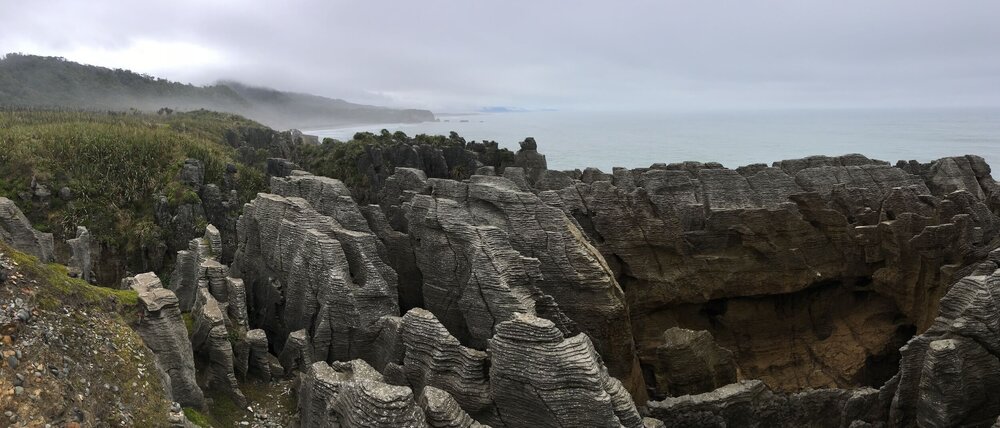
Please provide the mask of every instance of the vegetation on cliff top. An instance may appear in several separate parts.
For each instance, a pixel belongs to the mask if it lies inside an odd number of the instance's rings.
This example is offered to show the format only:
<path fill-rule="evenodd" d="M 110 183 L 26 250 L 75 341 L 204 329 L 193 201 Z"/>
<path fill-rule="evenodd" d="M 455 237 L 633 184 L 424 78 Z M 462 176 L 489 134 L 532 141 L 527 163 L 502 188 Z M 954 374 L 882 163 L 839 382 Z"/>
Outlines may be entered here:
<path fill-rule="evenodd" d="M 514 163 L 515 154 L 511 150 L 494 147 L 488 150 L 485 143 L 469 143 L 455 132 L 451 132 L 449 136 L 420 134 L 411 137 L 401 131 L 391 133 L 384 128 L 380 133 L 362 132 L 356 133 L 351 140 L 345 142 L 329 138 L 324 139 L 321 145 L 297 145 L 294 160 L 311 173 L 341 180 L 357 194 L 366 191 L 369 187 L 368 178 L 361 162 L 365 154 L 366 146 L 385 148 L 400 144 L 417 145 L 427 145 L 440 149 L 456 148 L 469 149 L 480 149 L 477 159 L 485 165 L 500 168 Z M 460 166 L 453 166 L 449 172 L 450 178 L 460 179 L 466 178 L 475 171 L 466 171 Z M 395 167 L 389 157 L 382 157 L 383 166 L 390 171 Z"/>
<path fill-rule="evenodd" d="M 164 241 L 164 233 L 154 220 L 155 201 L 160 193 L 174 203 L 182 203 L 198 196 L 179 182 L 179 172 L 186 158 L 195 158 L 205 166 L 205 183 L 220 183 L 228 163 L 237 166 L 236 185 L 242 198 L 248 199 L 266 187 L 262 159 L 256 159 L 257 166 L 239 163 L 236 149 L 226 143 L 225 133 L 234 129 L 260 128 L 264 126 L 238 116 L 204 111 L 163 115 L 128 113 L 13 110 L 0 110 L 0 170 L 5 172 L 0 178 L 0 195 L 15 200 L 37 229 L 54 233 L 59 241 L 73 237 L 77 225 L 87 226 L 100 243 L 123 254 L 138 251 Z M 64 187 L 70 191 L 69 198 L 59 193 Z"/>

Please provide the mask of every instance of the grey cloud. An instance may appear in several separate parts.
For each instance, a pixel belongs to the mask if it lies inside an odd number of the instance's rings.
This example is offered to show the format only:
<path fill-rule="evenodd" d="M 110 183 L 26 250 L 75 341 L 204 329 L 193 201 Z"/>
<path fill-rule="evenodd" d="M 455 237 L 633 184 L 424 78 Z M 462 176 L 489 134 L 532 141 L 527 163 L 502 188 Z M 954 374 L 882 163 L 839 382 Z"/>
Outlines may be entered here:
<path fill-rule="evenodd" d="M 223 62 L 192 67 L 155 64 L 141 71 L 205 85 L 221 78 L 365 102 L 451 110 L 490 105 L 567 108 L 752 108 L 874 106 L 996 105 L 1000 100 L 1000 25 L 1000 3 L 991 0 L 778 1 L 498 1 L 225 1 L 177 0 L 170 2 L 0 0 L 0 51 L 40 50 L 42 54 L 62 54 L 82 48 L 122 50 L 139 40 L 194 44 L 222 54 Z"/>

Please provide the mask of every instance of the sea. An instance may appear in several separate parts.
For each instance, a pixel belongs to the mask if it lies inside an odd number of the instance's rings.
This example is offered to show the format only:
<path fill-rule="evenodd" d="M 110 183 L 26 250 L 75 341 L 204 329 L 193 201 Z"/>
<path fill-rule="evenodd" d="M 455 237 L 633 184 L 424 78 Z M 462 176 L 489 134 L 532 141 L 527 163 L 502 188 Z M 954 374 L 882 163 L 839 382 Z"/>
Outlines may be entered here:
<path fill-rule="evenodd" d="M 894 163 L 898 160 L 916 160 L 924 162 L 948 156 L 975 154 L 982 156 L 995 168 L 1000 168 L 1000 108 L 950 109 L 889 109 L 785 110 L 709 112 L 635 112 L 539 111 L 438 115 L 438 121 L 413 124 L 378 124 L 333 128 L 305 129 L 305 133 L 347 141 L 357 132 L 402 131 L 408 135 L 457 133 L 467 140 L 492 140 L 515 151 L 525 137 L 535 137 L 539 152 L 545 155 L 550 169 L 565 170 L 595 167 L 609 173 L 613 167 L 647 167 L 654 163 L 667 163 L 687 161 L 718 162 L 730 168 L 756 163 L 765 163 L 814 155 L 838 155 L 857 153 Z"/>

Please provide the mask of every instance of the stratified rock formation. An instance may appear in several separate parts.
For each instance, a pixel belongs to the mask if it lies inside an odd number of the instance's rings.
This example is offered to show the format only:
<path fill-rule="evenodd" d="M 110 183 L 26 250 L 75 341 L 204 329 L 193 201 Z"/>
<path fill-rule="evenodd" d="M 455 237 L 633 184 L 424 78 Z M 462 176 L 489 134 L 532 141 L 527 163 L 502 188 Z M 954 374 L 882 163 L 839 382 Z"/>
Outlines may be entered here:
<path fill-rule="evenodd" d="M 736 382 L 737 371 L 732 352 L 717 345 L 708 331 L 694 331 L 673 327 L 663 333 L 663 343 L 656 348 L 657 358 L 653 364 L 657 378 L 657 384 L 666 389 L 669 395 L 676 396 L 708 392 L 725 385 Z"/>
<path fill-rule="evenodd" d="M 864 427 L 881 423 L 885 417 L 880 404 L 879 391 L 869 388 L 854 390 L 832 389 L 822 389 L 792 394 L 773 393 L 761 380 L 751 380 L 725 386 L 703 394 L 682 396 L 649 403 L 649 412 L 652 417 L 662 421 L 669 427 L 826 427 L 833 428 Z"/>
<path fill-rule="evenodd" d="M 346 363 L 335 363 L 332 367 L 323 361 L 312 364 L 304 374 L 299 393 L 300 422 L 303 428 L 338 426 L 349 428 L 365 428 L 428 427 L 423 413 L 414 400 L 412 391 L 407 387 L 390 385 L 383 382 L 382 375 L 361 360 L 356 360 Z"/>
<path fill-rule="evenodd" d="M 611 426 L 642 427 L 643 422 L 631 398 L 618 380 L 611 377 L 600 363 L 600 358 L 586 335 L 579 334 L 566 339 L 551 321 L 533 316 L 517 314 L 514 319 L 498 324 L 496 336 L 490 341 L 491 366 L 490 381 L 499 414 L 504 423 L 513 427 Z"/>
<path fill-rule="evenodd" d="M 593 172 L 567 188 L 539 192 L 539 197 L 563 208 L 581 227 L 611 266 L 626 295 L 641 361 L 655 371 L 661 331 L 673 327 L 709 331 L 722 346 L 733 351 L 745 376 L 762 379 L 774 388 L 791 391 L 806 387 L 880 385 L 893 374 L 898 349 L 912 333 L 930 326 L 946 287 L 960 278 L 962 269 L 981 260 L 992 247 L 1000 222 L 994 213 L 997 188 L 981 158 L 970 156 L 941 159 L 930 164 L 902 163 L 896 167 L 858 155 L 816 157 L 729 169 L 717 164 L 684 163 L 629 170 L 617 168 L 611 176 Z M 658 394 L 667 394 L 666 388 L 651 384 Z"/>
<path fill-rule="evenodd" d="M 150 348 L 156 357 L 156 366 L 165 374 L 164 385 L 169 388 L 169 392 L 173 400 L 185 406 L 200 407 L 204 406 L 204 397 L 201 389 L 196 382 L 194 358 L 191 344 L 180 312 L 178 300 L 173 292 L 162 287 L 159 279 L 151 272 L 124 279 L 124 284 L 137 292 L 142 313 L 141 319 L 136 329 L 146 346 Z"/>
<path fill-rule="evenodd" d="M 98 247 L 94 239 L 86 227 L 78 226 L 76 237 L 67 241 L 71 251 L 71 256 L 68 266 L 71 272 L 79 275 L 80 278 L 88 282 L 94 282 L 96 278 L 93 268 L 93 263 L 96 258 L 92 256 L 92 252 Z"/>
<path fill-rule="evenodd" d="M 550 206 L 534 194 L 520 190 L 513 182 L 502 177 L 474 176 L 467 182 L 434 179 L 398 186 L 405 189 L 421 189 L 430 196 L 409 191 L 383 197 L 383 207 L 390 216 L 399 210 L 405 212 L 405 227 L 413 241 L 417 265 L 423 273 L 423 303 L 462 343 L 482 349 L 483 340 L 489 338 L 497 324 L 510 318 L 514 312 L 530 313 L 550 319 L 567 335 L 584 332 L 591 337 L 612 374 L 622 379 L 631 394 L 643 398 L 645 390 L 633 349 L 634 345 L 623 294 L 607 264 L 574 223 L 556 207 Z M 397 168 L 403 180 L 421 179 L 422 175 Z"/>
<path fill-rule="evenodd" d="M 275 160 L 270 191 L 243 207 L 232 270 L 205 254 L 204 248 L 217 246 L 209 235 L 193 242 L 177 272 L 178 290 L 193 285 L 196 290 L 196 348 L 212 355 L 212 329 L 237 333 L 237 344 L 212 379 L 232 380 L 232 368 L 266 378 L 298 373 L 302 426 L 560 427 L 747 426 L 752 427 L 989 426 L 1000 414 L 994 391 L 1000 390 L 1000 311 L 992 297 L 999 285 L 1000 247 L 1000 190 L 980 157 L 968 156 L 893 165 L 859 156 L 817 157 L 727 169 L 718 164 L 689 162 L 629 170 L 549 171 L 533 140 L 525 140 L 515 158 L 501 168 L 461 152 L 414 145 L 369 147 L 357 165 L 371 180 L 361 199 L 379 204 L 360 207 L 342 182 L 294 169 L 295 165 Z M 456 177 L 455 165 L 471 168 Z"/>
<path fill-rule="evenodd" d="M 287 193 L 289 197 L 272 194 L 263 194 L 246 206 L 240 220 L 239 245 L 233 267 L 234 276 L 241 278 L 246 287 L 251 327 L 264 329 L 274 342 L 279 353 L 291 332 L 305 328 L 309 333 L 310 361 L 346 361 L 357 358 L 372 360 L 371 346 L 378 333 L 377 321 L 384 315 L 399 315 L 396 274 L 383 259 L 385 252 L 377 236 L 368 230 L 366 221 L 340 181 L 307 175 L 295 175 L 284 178 L 272 178 L 272 189 Z M 298 194 L 314 201 L 323 212 L 318 211 Z"/>
<path fill-rule="evenodd" d="M 893 397 L 890 422 L 892 426 L 989 426 L 1000 414 L 1000 358 L 1000 301 L 996 300 L 1000 292 L 1000 251 L 995 251 L 975 271 L 952 286 L 940 304 L 938 317 L 927 331 L 911 340 L 901 351 L 903 355 L 898 375 L 887 385 L 886 390 L 894 393 Z"/>
<path fill-rule="evenodd" d="M 52 261 L 54 257 L 54 242 L 52 234 L 39 232 L 33 228 L 28 220 L 16 205 L 9 199 L 0 196 L 0 241 L 5 242 L 20 251 L 37 257 L 44 262 Z"/>

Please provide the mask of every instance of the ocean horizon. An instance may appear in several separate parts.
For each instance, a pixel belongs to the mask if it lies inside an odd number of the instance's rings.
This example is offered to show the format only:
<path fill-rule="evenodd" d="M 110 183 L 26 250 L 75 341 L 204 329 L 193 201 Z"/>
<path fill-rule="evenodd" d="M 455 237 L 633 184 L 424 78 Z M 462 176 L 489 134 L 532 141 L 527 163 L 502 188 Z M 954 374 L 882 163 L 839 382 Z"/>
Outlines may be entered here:
<path fill-rule="evenodd" d="M 607 172 L 614 167 L 646 167 L 652 164 L 689 161 L 718 162 L 729 168 L 816 155 L 834 156 L 855 153 L 894 163 L 899 160 L 929 161 L 948 156 L 972 154 L 983 156 L 991 166 L 1000 167 L 1000 108 L 943 108 L 939 109 L 873 109 L 783 110 L 710 112 L 648 112 L 539 111 L 440 115 L 437 122 L 374 124 L 301 130 L 309 134 L 346 141 L 358 132 L 402 131 L 408 135 L 457 133 L 469 141 L 492 140 L 509 149 L 517 150 L 519 142 L 528 136 L 536 139 L 539 151 L 546 156 L 550 169 L 565 170 L 595 167 Z"/>

